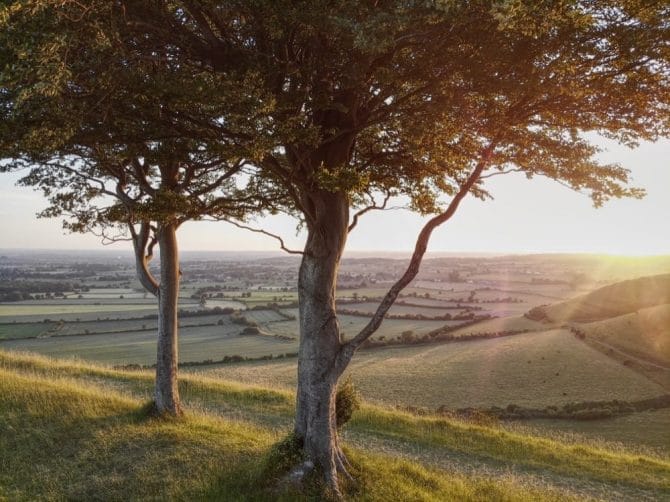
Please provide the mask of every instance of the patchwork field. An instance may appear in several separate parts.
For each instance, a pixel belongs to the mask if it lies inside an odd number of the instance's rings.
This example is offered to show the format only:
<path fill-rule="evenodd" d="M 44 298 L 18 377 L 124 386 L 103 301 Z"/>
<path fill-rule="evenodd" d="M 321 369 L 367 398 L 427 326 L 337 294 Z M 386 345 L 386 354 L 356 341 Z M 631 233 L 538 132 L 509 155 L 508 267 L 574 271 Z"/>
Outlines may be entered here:
<path fill-rule="evenodd" d="M 511 257 L 491 259 L 429 259 L 421 277 L 406 289 L 390 313 L 406 319 L 386 319 L 373 339 L 394 344 L 401 335 L 415 343 L 434 331 L 447 332 L 450 343 L 387 346 L 358 352 L 349 371 L 366 400 L 386 405 L 431 410 L 515 405 L 536 408 L 582 401 L 635 400 L 658 397 L 670 391 L 664 380 L 641 370 L 638 359 L 656 364 L 653 371 L 664 372 L 658 365 L 668 365 L 670 341 L 670 305 L 644 306 L 662 301 L 670 283 L 670 275 L 639 279 L 624 286 L 610 283 L 617 274 L 643 269 L 634 263 L 610 268 L 609 275 L 593 266 L 590 259 Z M 190 314 L 181 316 L 180 359 L 183 363 L 204 363 L 232 357 L 282 359 L 185 367 L 182 372 L 199 372 L 217 380 L 230 379 L 290 389 L 295 385 L 296 358 L 284 356 L 298 351 L 298 311 L 293 280 L 297 261 L 244 264 L 239 275 L 234 266 L 212 262 L 187 262 L 180 304 Z M 111 272 L 108 279 L 94 276 L 83 290 L 65 289 L 66 299 L 55 297 L 0 303 L 0 349 L 27 351 L 58 357 L 72 357 L 114 365 L 152 365 L 156 358 L 156 302 L 125 278 L 114 281 Z M 587 422 L 570 420 L 528 420 L 506 423 L 505 427 L 528 427 L 535 433 L 567 439 L 577 434 L 579 438 L 622 442 L 631 447 L 649 446 L 667 453 L 670 412 L 660 410 Z M 357 315 L 339 314 L 339 321 L 345 337 L 354 336 L 366 323 L 402 266 L 401 260 L 344 260 L 342 281 L 351 284 L 338 292 L 340 311 L 355 311 Z M 419 319 L 448 315 L 488 315 L 492 318 L 459 327 L 464 321 Z M 670 262 L 660 262 L 651 272 L 670 269 Z M 544 312 L 545 316 L 524 316 L 529 312 Z M 460 337 L 481 339 L 454 342 Z M 50 270 L 44 284 L 54 279 Z M 634 293 L 621 293 L 621 286 Z"/>
<path fill-rule="evenodd" d="M 25 339 L 5 341 L 0 344 L 0 349 L 34 352 L 55 357 L 73 357 L 115 365 L 132 364 L 150 365 L 155 362 L 156 352 L 156 334 L 154 330 L 145 330 L 117 333 L 89 335 L 59 336 L 36 339 Z M 186 362 L 222 359 L 226 356 L 241 356 L 251 358 L 297 352 L 297 341 L 287 341 L 270 336 L 258 335 L 239 335 L 244 327 L 228 322 L 223 325 L 185 327 L 180 330 L 179 348 L 181 361 Z"/>

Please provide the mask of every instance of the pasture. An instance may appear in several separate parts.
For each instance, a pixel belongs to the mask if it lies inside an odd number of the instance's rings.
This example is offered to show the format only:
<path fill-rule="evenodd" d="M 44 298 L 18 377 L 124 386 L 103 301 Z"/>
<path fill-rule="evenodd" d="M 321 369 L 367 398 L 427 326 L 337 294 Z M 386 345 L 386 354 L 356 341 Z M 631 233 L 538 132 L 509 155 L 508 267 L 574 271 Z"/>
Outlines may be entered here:
<path fill-rule="evenodd" d="M 588 338 L 606 344 L 635 357 L 659 363 L 670 367 L 670 304 L 645 308 L 628 314 L 590 323 L 575 324 Z"/>
<path fill-rule="evenodd" d="M 665 393 L 661 387 L 578 340 L 566 330 L 557 329 L 544 332 L 535 332 L 495 339 L 415 346 L 390 347 L 359 352 L 354 358 L 350 370 L 352 377 L 366 399 L 390 405 L 411 406 L 433 409 L 444 405 L 448 408 L 506 406 L 512 403 L 524 406 L 542 406 L 572 402 L 613 399 L 631 400 L 657 396 Z M 222 366 L 199 370 L 210 376 L 266 385 L 276 384 L 289 388 L 295 386 L 295 360 L 274 362 L 253 362 Z"/>
<path fill-rule="evenodd" d="M 358 352 L 348 370 L 365 400 L 388 406 L 409 407 L 430 410 L 443 406 L 449 408 L 505 406 L 512 404 L 531 407 L 542 407 L 584 401 L 613 400 L 636 400 L 668 393 L 663 387 L 577 339 L 568 330 L 557 329 L 544 332 L 534 332 L 502 338 L 432 345 L 391 347 Z M 588 422 L 561 420 L 540 420 L 512 422 L 510 426 L 531 427 L 534 434 L 565 436 L 624 444 L 628 447 L 647 446 L 667 454 L 670 411 L 660 410 Z M 208 377 L 292 389 L 296 381 L 296 360 L 283 360 L 207 366 L 188 370 Z"/>

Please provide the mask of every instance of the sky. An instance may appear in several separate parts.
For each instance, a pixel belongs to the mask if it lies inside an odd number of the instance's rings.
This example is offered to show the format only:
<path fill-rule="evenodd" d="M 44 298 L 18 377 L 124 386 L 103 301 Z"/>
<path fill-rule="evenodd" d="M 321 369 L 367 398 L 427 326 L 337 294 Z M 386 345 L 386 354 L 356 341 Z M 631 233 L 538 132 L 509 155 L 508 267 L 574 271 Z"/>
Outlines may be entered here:
<path fill-rule="evenodd" d="M 470 197 L 464 200 L 455 216 L 434 233 L 428 250 L 432 252 L 465 253 L 526 253 L 581 252 L 632 255 L 670 254 L 670 140 L 642 144 L 634 150 L 603 140 L 597 140 L 607 150 L 600 155 L 603 161 L 620 163 L 632 171 L 633 185 L 648 190 L 643 200 L 613 200 L 596 210 L 589 198 L 544 178 L 527 179 L 518 172 L 486 180 L 486 186 L 495 199 L 483 202 Z M 17 174 L 0 174 L 0 249 L 117 249 L 121 251 L 131 248 L 127 242 L 104 247 L 97 236 L 64 233 L 59 220 L 37 219 L 35 215 L 46 204 L 41 194 L 28 188 L 14 186 Z M 426 219 L 405 210 L 373 211 L 362 217 L 357 228 L 349 236 L 347 251 L 392 252 L 411 251 L 420 228 Z M 251 233 L 220 222 L 194 222 L 184 224 L 179 231 L 180 246 L 183 251 L 278 251 L 277 242 L 269 237 Z M 276 216 L 251 223 L 283 236 L 290 247 L 301 249 L 305 234 L 296 234 L 296 221 L 284 216 Z"/>

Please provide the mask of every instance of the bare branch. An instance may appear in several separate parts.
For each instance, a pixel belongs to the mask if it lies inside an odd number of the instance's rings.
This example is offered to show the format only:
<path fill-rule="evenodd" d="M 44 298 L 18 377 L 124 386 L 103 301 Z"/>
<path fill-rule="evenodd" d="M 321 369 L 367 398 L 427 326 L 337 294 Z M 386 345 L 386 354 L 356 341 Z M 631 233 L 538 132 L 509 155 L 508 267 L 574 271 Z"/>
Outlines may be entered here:
<path fill-rule="evenodd" d="M 348 228 L 348 233 L 350 233 L 356 226 L 360 217 L 366 213 L 373 210 L 382 210 L 386 209 L 387 204 L 391 197 L 391 192 L 387 192 L 382 204 L 378 205 L 372 196 L 372 204 L 360 210 L 353 215 L 352 221 Z"/>
<path fill-rule="evenodd" d="M 308 253 L 302 251 L 296 250 L 292 250 L 286 247 L 283 239 L 279 236 L 271 233 L 262 229 L 259 229 L 247 226 L 226 218 L 223 219 L 223 220 L 239 228 L 251 231 L 251 232 L 258 233 L 271 237 L 277 240 L 280 244 L 280 248 L 284 251 L 290 254 L 295 254 L 304 255 Z"/>
<path fill-rule="evenodd" d="M 490 173 L 486 175 L 482 175 L 478 178 L 481 180 L 494 177 L 495 176 L 507 174 L 517 172 L 523 172 L 523 169 L 516 168 L 514 169 L 503 170 L 499 171 Z"/>

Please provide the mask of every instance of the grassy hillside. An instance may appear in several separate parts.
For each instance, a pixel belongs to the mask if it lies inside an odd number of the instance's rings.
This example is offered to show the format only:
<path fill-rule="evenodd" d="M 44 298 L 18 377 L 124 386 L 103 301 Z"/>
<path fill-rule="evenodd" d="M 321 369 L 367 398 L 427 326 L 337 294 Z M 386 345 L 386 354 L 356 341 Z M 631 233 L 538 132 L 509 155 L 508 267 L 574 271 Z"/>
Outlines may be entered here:
<path fill-rule="evenodd" d="M 635 312 L 595 322 L 579 324 L 579 330 L 583 332 L 587 338 L 606 344 L 631 355 L 670 366 L 670 303 L 642 309 Z"/>
<path fill-rule="evenodd" d="M 181 381 L 181 391 L 189 411 L 185 420 L 169 421 L 148 418 L 143 410 L 152 381 L 151 373 L 118 371 L 82 363 L 0 352 L 0 491 L 0 498 L 19 500 L 103 499 L 108 500 L 235 500 L 302 500 L 306 495 L 278 484 L 276 456 L 271 454 L 273 444 L 289 431 L 293 396 L 284 392 L 188 376 Z M 365 405 L 346 430 L 345 439 L 362 483 L 348 496 L 355 500 L 560 500 L 595 497 L 662 500 L 670 496 L 670 459 L 613 451 L 585 444 L 568 444 L 474 424 L 406 414 Z"/>
<path fill-rule="evenodd" d="M 568 402 L 612 399 L 633 400 L 656 396 L 666 393 L 659 385 L 585 344 L 564 329 L 527 333 L 504 338 L 407 347 L 393 347 L 358 352 L 352 362 L 349 370 L 365 398 L 386 404 L 419 406 L 434 409 L 445 404 L 448 408 L 505 406 L 511 403 L 526 406 L 543 406 Z M 295 359 L 291 360 L 225 365 L 203 371 L 209 376 L 265 385 L 281 385 L 291 389 L 295 384 Z"/>
<path fill-rule="evenodd" d="M 659 275 L 639 278 L 620 282 L 598 289 L 587 294 L 567 301 L 543 307 L 540 309 L 550 321 L 559 322 L 573 321 L 578 322 L 587 322 L 596 321 L 631 313 L 643 308 L 670 303 L 670 274 Z"/>

